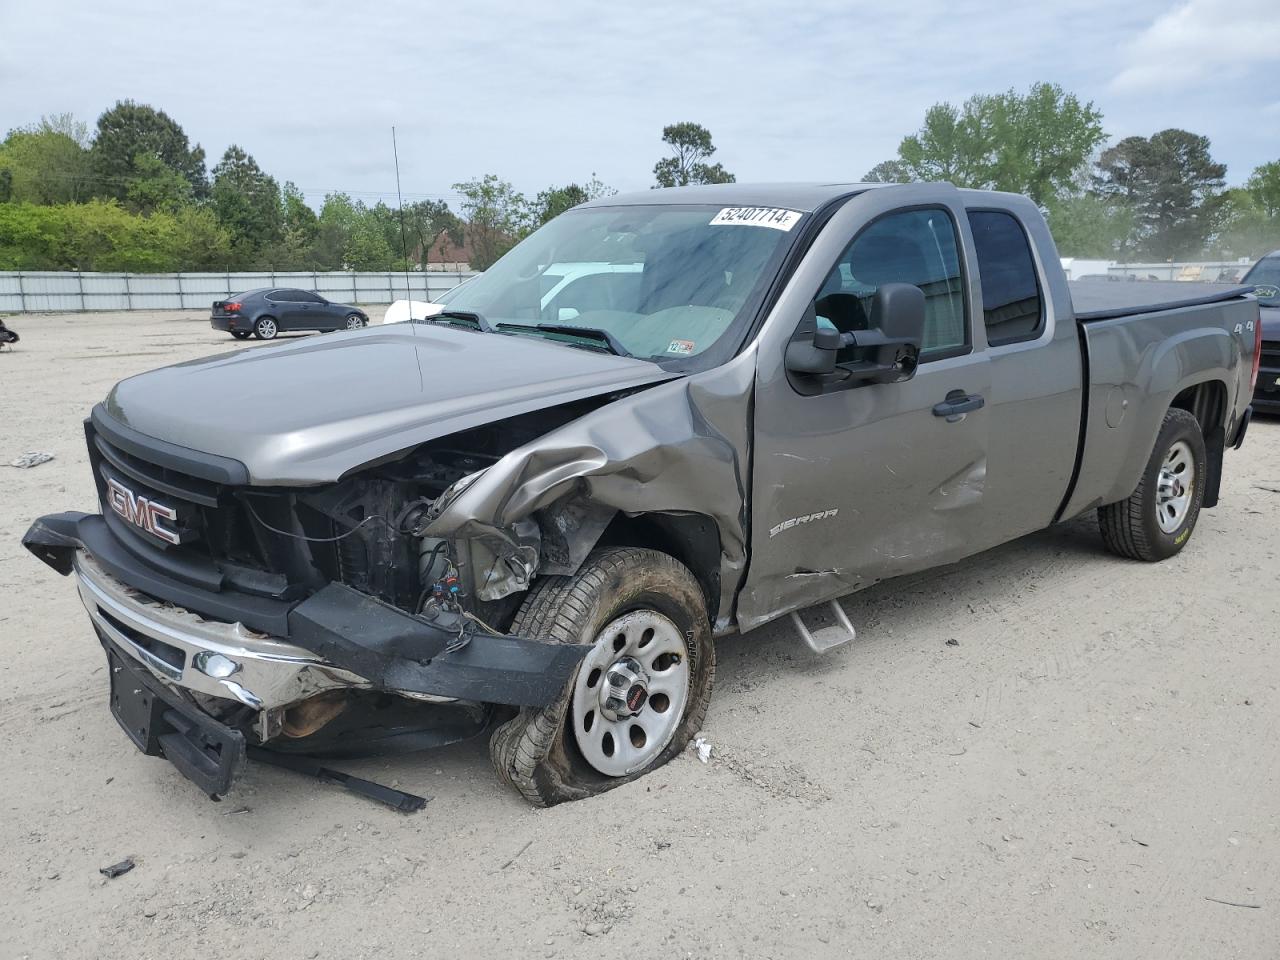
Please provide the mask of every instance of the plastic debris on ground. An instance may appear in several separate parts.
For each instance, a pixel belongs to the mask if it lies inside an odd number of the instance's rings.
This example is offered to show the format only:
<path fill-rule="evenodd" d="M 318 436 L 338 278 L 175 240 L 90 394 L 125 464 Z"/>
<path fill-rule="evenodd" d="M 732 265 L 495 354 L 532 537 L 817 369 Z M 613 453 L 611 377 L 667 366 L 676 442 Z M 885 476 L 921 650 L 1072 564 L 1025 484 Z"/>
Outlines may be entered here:
<path fill-rule="evenodd" d="M 710 742 L 703 737 L 700 736 L 695 738 L 694 743 L 699 760 L 705 764 L 709 761 L 712 751 L 712 746 Z"/>
<path fill-rule="evenodd" d="M 113 879 L 131 871 L 136 866 L 135 861 L 131 858 L 127 858 L 119 862 L 103 868 L 98 871 L 109 879 Z"/>
<path fill-rule="evenodd" d="M 9 466 L 19 468 L 30 468 L 50 461 L 55 458 L 52 453 L 32 451 L 25 453 L 13 460 L 9 462 Z"/>

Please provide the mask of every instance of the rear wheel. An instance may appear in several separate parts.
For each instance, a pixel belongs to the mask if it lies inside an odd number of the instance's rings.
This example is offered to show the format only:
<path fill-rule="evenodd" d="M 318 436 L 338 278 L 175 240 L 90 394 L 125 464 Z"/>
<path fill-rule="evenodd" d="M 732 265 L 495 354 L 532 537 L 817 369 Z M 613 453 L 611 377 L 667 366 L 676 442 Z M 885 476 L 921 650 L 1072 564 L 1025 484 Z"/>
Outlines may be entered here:
<path fill-rule="evenodd" d="M 271 317 L 261 317 L 256 322 L 254 328 L 254 335 L 261 340 L 270 340 L 275 338 L 278 332 L 277 321 Z"/>
<path fill-rule="evenodd" d="M 251 336 L 251 332 L 247 331 L 231 331 L 231 336 L 238 340 L 245 340 Z"/>
<path fill-rule="evenodd" d="M 1174 408 L 1166 413 L 1159 435 L 1138 487 L 1128 499 L 1100 508 L 1098 512 L 1100 528 L 1106 548 L 1121 556 L 1146 561 L 1157 561 L 1176 555 L 1189 540 L 1197 521 L 1205 488 L 1207 461 L 1202 433 L 1198 421 L 1189 412 Z"/>
<path fill-rule="evenodd" d="M 345 326 L 347 330 L 355 330 L 360 329 L 366 325 L 366 320 L 358 314 L 349 314 L 346 319 Z"/>
<path fill-rule="evenodd" d="M 704 595 L 690 571 L 670 556 L 653 550 L 613 547 L 594 551 L 574 577 L 541 577 L 525 599 L 512 626 L 512 634 L 567 643 L 590 644 L 592 648 L 558 701 L 543 709 L 524 708 L 517 717 L 497 729 L 490 742 L 490 755 L 499 776 L 539 807 L 587 797 L 640 777 L 676 756 L 700 728 L 708 706 L 714 675 L 714 650 Z"/>

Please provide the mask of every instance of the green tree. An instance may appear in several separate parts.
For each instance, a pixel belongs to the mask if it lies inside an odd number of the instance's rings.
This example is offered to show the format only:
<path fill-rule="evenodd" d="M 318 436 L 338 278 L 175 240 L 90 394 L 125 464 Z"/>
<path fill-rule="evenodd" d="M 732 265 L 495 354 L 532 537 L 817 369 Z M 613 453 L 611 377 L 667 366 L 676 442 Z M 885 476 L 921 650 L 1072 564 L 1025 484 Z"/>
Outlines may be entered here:
<path fill-rule="evenodd" d="M 1261 195 L 1249 186 L 1255 184 L 1252 178 L 1246 187 L 1227 190 L 1220 198 L 1217 224 L 1208 250 L 1212 255 L 1227 258 L 1247 257 L 1255 259 L 1280 247 L 1280 216 L 1271 213 L 1266 203 L 1265 194 Z"/>
<path fill-rule="evenodd" d="M 157 157 L 168 170 L 187 180 L 194 198 L 203 200 L 208 190 L 204 151 L 198 144 L 193 147 L 179 124 L 162 111 L 130 100 L 122 100 L 99 117 L 90 153 L 90 158 L 97 194 L 126 201 L 131 183 L 143 175 L 137 166 L 140 157 Z"/>
<path fill-rule="evenodd" d="M 219 222 L 230 232 L 238 259 L 246 263 L 255 262 L 261 252 L 277 245 L 282 238 L 282 210 L 280 189 L 275 179 L 264 173 L 252 157 L 235 144 L 228 147 L 221 160 L 214 168 L 211 195 L 211 206 Z"/>
<path fill-rule="evenodd" d="M 701 125 L 693 122 L 682 122 L 663 127 L 662 140 L 673 150 L 673 156 L 661 158 L 653 167 L 657 187 L 672 187 L 693 184 L 735 183 L 734 175 L 725 170 L 720 163 L 710 164 L 706 162 L 716 151 L 710 131 Z"/>
<path fill-rule="evenodd" d="M 300 270 L 313 268 L 315 264 L 314 250 L 319 233 L 319 219 L 316 213 L 306 202 L 300 190 L 291 182 L 286 182 L 281 190 L 281 232 L 277 242 L 264 250 L 261 256 L 267 263 L 284 270 Z"/>
<path fill-rule="evenodd" d="M 544 224 L 570 209 L 590 200 L 586 190 L 574 182 L 563 187 L 550 187 L 537 195 L 533 205 L 533 213 L 538 225 Z"/>
<path fill-rule="evenodd" d="M 208 207 L 189 205 L 180 208 L 170 214 L 158 214 L 162 217 L 171 216 L 174 224 L 171 252 L 174 265 L 168 269 L 187 271 L 207 271 L 227 268 L 235 259 L 232 235 L 219 221 Z"/>
<path fill-rule="evenodd" d="M 172 212 L 192 202 L 193 192 L 190 183 L 182 176 L 165 165 L 159 157 L 153 154 L 139 154 L 133 159 L 136 178 L 127 184 L 125 195 L 126 206 L 132 211 L 147 214 L 162 210 Z"/>
<path fill-rule="evenodd" d="M 8 187 L 0 188 L 0 202 L 29 202 L 39 204 L 54 204 L 79 201 L 88 197 L 92 189 L 86 125 L 77 121 L 69 114 L 43 118 L 37 125 L 11 130 L 0 145 L 0 175 Z"/>
<path fill-rule="evenodd" d="M 879 163 L 866 173 L 862 178 L 863 182 L 882 183 L 911 183 L 911 175 L 905 163 L 899 160 L 887 160 Z"/>
<path fill-rule="evenodd" d="M 147 217 L 129 212 L 114 201 L 92 200 L 81 204 L 39 205 L 28 203 L 0 205 L 0 269 L 91 270 L 150 272 L 170 271 L 182 266 L 178 222 L 173 215 L 162 213 Z"/>
<path fill-rule="evenodd" d="M 1024 194 L 1042 205 L 1070 188 L 1104 138 L 1101 112 L 1055 84 L 1035 83 L 1023 95 L 1014 90 L 992 95 L 974 95 L 959 108 L 949 103 L 936 104 L 927 111 L 922 128 L 900 141 L 897 158 L 875 166 L 867 178 L 886 182 L 947 181 L 962 187 L 1004 190 Z"/>
<path fill-rule="evenodd" d="M 424 269 L 429 261 L 430 251 L 445 239 L 456 245 L 462 244 L 465 237 L 463 223 L 443 200 L 423 200 L 407 205 L 403 211 L 406 237 L 411 254 L 416 253 L 417 262 Z"/>
<path fill-rule="evenodd" d="M 1265 163 L 1255 168 L 1245 186 L 1254 201 L 1268 217 L 1280 219 L 1280 160 Z"/>
<path fill-rule="evenodd" d="M 1127 252 L 1133 236 L 1135 220 L 1132 209 L 1123 201 L 1084 191 L 1075 194 L 1058 196 L 1050 200 L 1047 206 L 1047 219 L 1060 256 L 1104 259 L 1123 258 Z"/>
<path fill-rule="evenodd" d="M 466 223 L 465 232 L 471 251 L 471 268 L 485 271 L 512 247 L 524 233 L 529 219 L 528 203 L 523 195 L 516 191 L 512 185 L 493 174 L 486 174 L 482 178 L 453 184 L 453 189 L 462 196 L 461 213 Z"/>
<path fill-rule="evenodd" d="M 1200 255 L 1221 214 L 1221 195 L 1226 167 L 1212 160 L 1209 139 L 1180 129 L 1167 129 L 1147 138 L 1132 135 L 1102 152 L 1098 166 L 1098 190 L 1108 198 L 1122 200 L 1134 210 L 1139 248 L 1142 254 L 1161 260 Z"/>

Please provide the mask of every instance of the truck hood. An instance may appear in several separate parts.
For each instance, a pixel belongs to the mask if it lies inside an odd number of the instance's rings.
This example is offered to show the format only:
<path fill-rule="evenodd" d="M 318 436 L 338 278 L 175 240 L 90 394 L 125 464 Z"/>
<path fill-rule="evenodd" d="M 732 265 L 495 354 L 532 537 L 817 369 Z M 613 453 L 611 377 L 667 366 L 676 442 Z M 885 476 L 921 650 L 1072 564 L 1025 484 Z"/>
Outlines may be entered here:
<path fill-rule="evenodd" d="M 234 459 L 244 464 L 253 483 L 264 485 L 303 485 L 335 481 L 354 468 L 451 433 L 515 415 L 676 378 L 656 364 L 537 339 L 407 323 L 310 338 L 292 343 L 259 347 L 162 368 L 124 380 L 113 388 L 105 403 L 107 415 L 142 434 L 197 451 Z"/>

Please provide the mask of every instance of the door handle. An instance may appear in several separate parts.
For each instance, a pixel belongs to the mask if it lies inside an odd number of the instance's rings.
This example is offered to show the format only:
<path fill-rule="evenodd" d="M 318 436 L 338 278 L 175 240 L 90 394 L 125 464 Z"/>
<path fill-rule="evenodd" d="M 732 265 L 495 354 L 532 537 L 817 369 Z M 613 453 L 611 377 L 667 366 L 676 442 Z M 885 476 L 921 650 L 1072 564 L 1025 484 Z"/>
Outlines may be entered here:
<path fill-rule="evenodd" d="M 950 423 L 954 418 L 958 419 L 961 415 L 980 409 L 984 406 L 985 400 L 981 395 L 969 394 L 957 389 L 949 392 L 943 402 L 937 404 L 931 409 L 934 416 L 947 418 Z"/>

